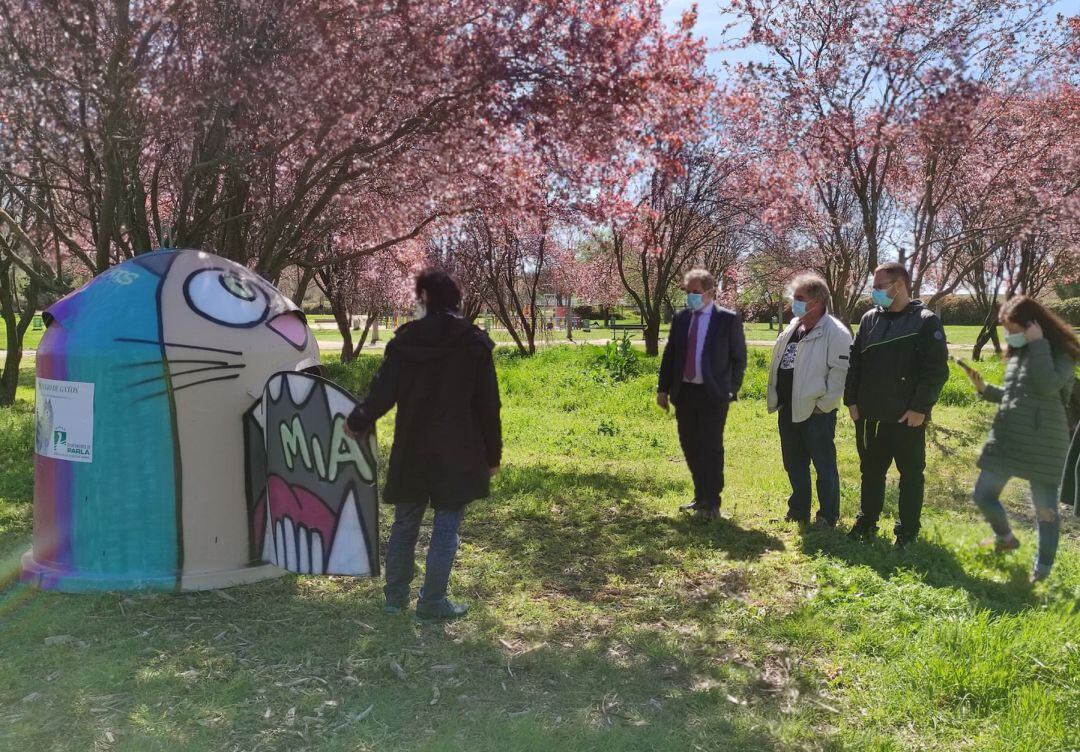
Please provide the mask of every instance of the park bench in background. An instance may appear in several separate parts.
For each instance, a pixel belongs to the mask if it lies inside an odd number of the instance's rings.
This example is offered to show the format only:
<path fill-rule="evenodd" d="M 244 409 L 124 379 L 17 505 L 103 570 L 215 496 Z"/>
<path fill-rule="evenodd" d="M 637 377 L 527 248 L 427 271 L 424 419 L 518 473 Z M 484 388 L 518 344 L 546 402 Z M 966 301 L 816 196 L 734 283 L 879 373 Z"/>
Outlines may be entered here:
<path fill-rule="evenodd" d="M 618 319 L 612 318 L 607 321 L 607 327 L 611 330 L 614 338 L 615 333 L 621 331 L 640 331 L 643 335 L 645 327 L 643 321 L 639 321 L 638 323 L 621 323 Z"/>

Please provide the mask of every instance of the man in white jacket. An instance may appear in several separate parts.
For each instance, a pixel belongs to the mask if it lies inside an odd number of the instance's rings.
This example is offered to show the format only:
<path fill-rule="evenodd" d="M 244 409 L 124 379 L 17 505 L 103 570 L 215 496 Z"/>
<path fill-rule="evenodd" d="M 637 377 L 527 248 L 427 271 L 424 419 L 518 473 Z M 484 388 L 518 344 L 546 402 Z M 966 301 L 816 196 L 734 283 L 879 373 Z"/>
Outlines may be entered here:
<path fill-rule="evenodd" d="M 777 412 L 783 462 L 792 488 L 785 520 L 806 524 L 810 523 L 811 501 L 810 462 L 816 470 L 819 508 L 816 521 L 819 526 L 835 527 L 840 515 L 840 496 L 835 437 L 837 409 L 843 397 L 852 337 L 845 325 L 829 313 L 830 292 L 824 280 L 812 273 L 801 273 L 792 282 L 793 313 L 797 316 L 779 336 L 774 346 L 770 368 L 767 403 L 769 412 Z"/>

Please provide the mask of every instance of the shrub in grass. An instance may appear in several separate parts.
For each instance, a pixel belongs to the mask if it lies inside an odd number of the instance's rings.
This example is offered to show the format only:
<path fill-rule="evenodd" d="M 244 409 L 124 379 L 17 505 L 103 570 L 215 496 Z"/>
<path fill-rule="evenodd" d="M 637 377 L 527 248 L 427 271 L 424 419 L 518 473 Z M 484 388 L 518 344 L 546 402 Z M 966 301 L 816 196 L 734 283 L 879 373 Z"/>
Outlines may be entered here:
<path fill-rule="evenodd" d="M 1051 302 L 1047 305 L 1051 310 L 1063 319 L 1068 323 L 1074 326 L 1080 326 L 1080 296 Z"/>
<path fill-rule="evenodd" d="M 337 358 L 325 358 L 323 364 L 326 369 L 326 376 L 355 394 L 361 395 L 366 392 L 382 360 L 381 355 L 361 355 L 350 363 L 343 363 Z"/>
<path fill-rule="evenodd" d="M 595 371 L 602 380 L 608 380 L 615 383 L 623 383 L 641 374 L 642 367 L 639 352 L 633 346 L 629 335 L 624 333 L 620 339 L 609 342 L 603 349 L 595 360 Z"/>

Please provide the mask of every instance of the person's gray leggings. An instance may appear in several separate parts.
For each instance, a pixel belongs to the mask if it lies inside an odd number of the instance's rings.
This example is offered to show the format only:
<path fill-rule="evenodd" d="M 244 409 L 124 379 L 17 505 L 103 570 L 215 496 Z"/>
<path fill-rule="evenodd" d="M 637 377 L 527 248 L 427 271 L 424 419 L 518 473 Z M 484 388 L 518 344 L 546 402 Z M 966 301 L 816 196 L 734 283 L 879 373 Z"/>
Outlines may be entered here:
<path fill-rule="evenodd" d="M 397 504 L 386 552 L 384 593 L 388 604 L 402 606 L 408 602 L 411 585 L 415 572 L 415 549 L 427 504 Z M 451 510 L 435 510 L 431 538 L 428 548 L 424 583 L 419 595 L 419 603 L 438 602 L 447 596 L 449 579 L 460 540 L 458 530 L 465 513 L 464 507 Z"/>

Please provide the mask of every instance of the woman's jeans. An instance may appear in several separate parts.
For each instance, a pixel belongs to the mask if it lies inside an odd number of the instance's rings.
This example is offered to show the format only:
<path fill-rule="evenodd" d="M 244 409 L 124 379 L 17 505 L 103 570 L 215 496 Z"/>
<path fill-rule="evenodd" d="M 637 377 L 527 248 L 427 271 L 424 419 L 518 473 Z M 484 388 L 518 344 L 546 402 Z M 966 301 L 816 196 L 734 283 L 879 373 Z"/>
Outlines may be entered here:
<path fill-rule="evenodd" d="M 840 485 L 835 444 L 836 411 L 812 414 L 808 419 L 800 423 L 792 423 L 791 407 L 786 405 L 779 409 L 778 423 L 784 468 L 787 472 L 792 489 L 788 502 L 790 518 L 809 521 L 811 512 L 811 482 L 810 467 L 812 462 L 817 472 L 817 490 L 819 507 L 818 518 L 833 526 L 840 516 Z"/>
<path fill-rule="evenodd" d="M 1041 572 L 1049 572 L 1054 562 L 1059 539 L 1060 523 L 1058 508 L 1058 486 L 1031 481 L 1031 493 L 1036 516 L 1039 544 L 1034 566 Z M 1010 478 L 1007 474 L 991 470 L 983 469 L 976 483 L 973 493 L 974 501 L 996 534 L 1002 538 L 1010 537 L 1011 531 L 1006 512 L 999 499 L 1001 492 Z"/>
<path fill-rule="evenodd" d="M 390 534 L 386 553 L 384 594 L 388 604 L 403 605 L 408 602 L 410 589 L 415 570 L 415 549 L 427 504 L 395 504 L 395 517 Z M 434 603 L 446 598 L 449 579 L 460 540 L 458 532 L 465 510 L 461 508 L 448 510 L 435 509 L 431 538 L 428 548 L 424 584 L 419 593 L 419 603 Z"/>

